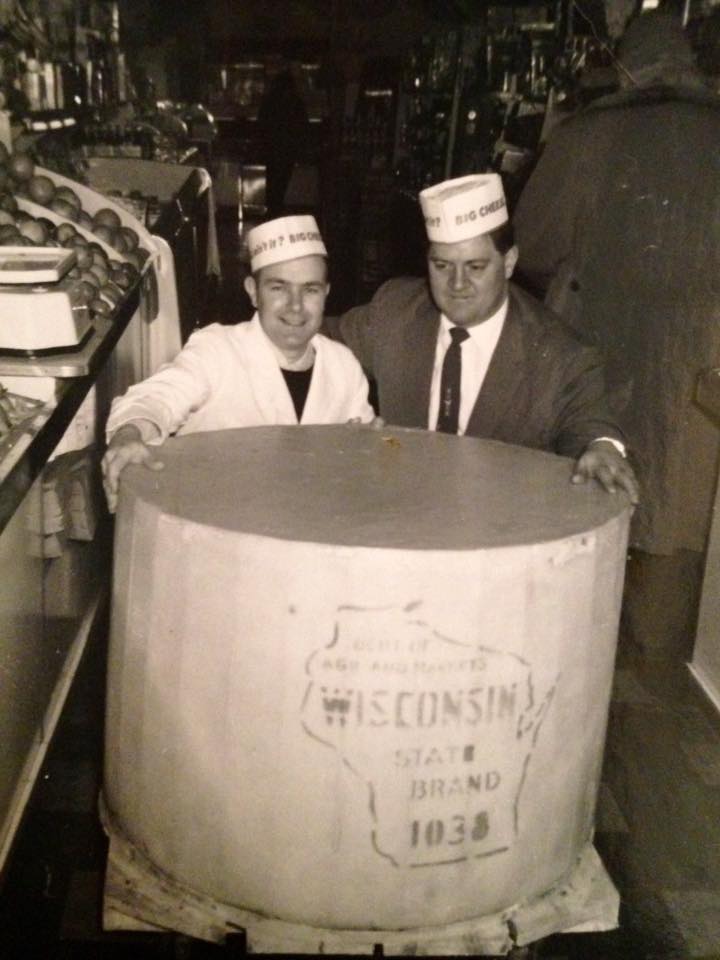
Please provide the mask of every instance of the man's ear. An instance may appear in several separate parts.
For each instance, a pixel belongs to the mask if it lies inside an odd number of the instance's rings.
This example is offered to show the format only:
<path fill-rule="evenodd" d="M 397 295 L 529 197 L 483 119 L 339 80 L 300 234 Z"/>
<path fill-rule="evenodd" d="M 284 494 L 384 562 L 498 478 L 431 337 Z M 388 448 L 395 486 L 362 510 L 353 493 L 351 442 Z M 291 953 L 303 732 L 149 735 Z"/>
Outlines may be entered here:
<path fill-rule="evenodd" d="M 244 288 L 248 295 L 254 308 L 257 308 L 257 286 L 254 275 L 248 274 L 243 281 Z"/>
<path fill-rule="evenodd" d="M 519 252 L 517 245 L 514 245 L 504 254 L 505 272 L 506 279 L 510 279 L 513 273 L 517 263 Z"/>

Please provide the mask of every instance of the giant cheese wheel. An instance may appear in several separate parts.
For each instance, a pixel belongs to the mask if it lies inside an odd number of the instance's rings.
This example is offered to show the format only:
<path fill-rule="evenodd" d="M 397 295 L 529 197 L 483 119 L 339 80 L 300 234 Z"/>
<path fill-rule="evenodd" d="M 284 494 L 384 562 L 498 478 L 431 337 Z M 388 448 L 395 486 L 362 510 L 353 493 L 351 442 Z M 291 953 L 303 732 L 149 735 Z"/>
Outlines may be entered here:
<path fill-rule="evenodd" d="M 568 874 L 591 839 L 610 694 L 630 507 L 626 496 L 570 483 L 572 463 L 554 455 L 487 441 L 411 430 L 323 426 L 251 428 L 178 437 L 162 447 L 163 472 L 129 467 L 123 478 L 117 524 L 108 700 L 105 801 L 120 829 L 166 876 L 212 900 L 294 923 L 333 928 L 392 930 L 448 924 L 490 914 L 537 896 Z"/>

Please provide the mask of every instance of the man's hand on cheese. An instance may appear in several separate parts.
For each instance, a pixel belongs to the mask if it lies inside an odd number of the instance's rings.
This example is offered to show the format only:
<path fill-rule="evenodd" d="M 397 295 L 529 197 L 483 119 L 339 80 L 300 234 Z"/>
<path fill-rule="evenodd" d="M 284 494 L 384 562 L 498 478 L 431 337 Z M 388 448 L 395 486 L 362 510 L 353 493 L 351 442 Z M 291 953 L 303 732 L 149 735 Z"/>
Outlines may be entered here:
<path fill-rule="evenodd" d="M 582 483 L 595 478 L 607 492 L 614 493 L 618 490 L 623 490 L 629 497 L 632 504 L 638 505 L 640 497 L 639 484 L 632 468 L 626 459 L 613 442 L 601 437 L 590 444 L 577 462 L 571 479 L 573 483 Z"/>
<path fill-rule="evenodd" d="M 143 441 L 140 429 L 134 423 L 128 423 L 118 429 L 112 437 L 102 461 L 103 484 L 109 510 L 114 514 L 117 504 L 118 490 L 121 473 L 128 464 L 142 464 L 149 469 L 157 471 L 163 469 L 164 463 L 156 457 L 154 449 Z"/>

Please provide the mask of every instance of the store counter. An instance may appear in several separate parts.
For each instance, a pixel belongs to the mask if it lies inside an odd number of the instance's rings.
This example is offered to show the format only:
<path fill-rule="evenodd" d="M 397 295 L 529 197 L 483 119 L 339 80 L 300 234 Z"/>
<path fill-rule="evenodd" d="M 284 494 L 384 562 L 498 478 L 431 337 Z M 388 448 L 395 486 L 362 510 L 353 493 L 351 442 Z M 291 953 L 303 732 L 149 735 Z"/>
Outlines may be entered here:
<path fill-rule="evenodd" d="M 46 395 L 28 417 L 0 436 L 0 737 L 4 746 L 0 754 L 0 872 L 5 862 L 46 753 L 92 627 L 109 591 L 111 524 L 103 501 L 99 470 L 103 425 L 112 396 L 124 388 L 122 345 L 144 321 L 138 307 L 140 287 L 131 290 L 111 318 L 95 320 L 95 333 L 82 350 L 46 360 L 26 361 L 35 376 L 26 378 L 28 386 Z M 0 382 L 12 393 L 19 393 L 21 366 L 0 357 Z"/>

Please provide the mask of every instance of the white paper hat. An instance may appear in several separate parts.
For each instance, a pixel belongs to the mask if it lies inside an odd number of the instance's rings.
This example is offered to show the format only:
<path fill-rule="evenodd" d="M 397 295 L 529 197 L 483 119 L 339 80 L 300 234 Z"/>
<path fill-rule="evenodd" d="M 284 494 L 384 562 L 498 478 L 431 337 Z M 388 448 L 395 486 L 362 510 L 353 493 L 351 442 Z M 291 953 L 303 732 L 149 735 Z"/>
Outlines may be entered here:
<path fill-rule="evenodd" d="M 310 215 L 298 215 L 278 218 L 259 225 L 248 231 L 247 240 L 252 273 L 271 264 L 287 261 L 311 255 L 327 256 L 327 252 L 314 217 Z"/>
<path fill-rule="evenodd" d="M 501 178 L 496 172 L 478 175 L 470 175 L 446 181 L 421 191 L 419 197 L 425 221 L 427 234 L 430 242 L 452 243 L 465 240 L 493 230 L 509 220 Z"/>

